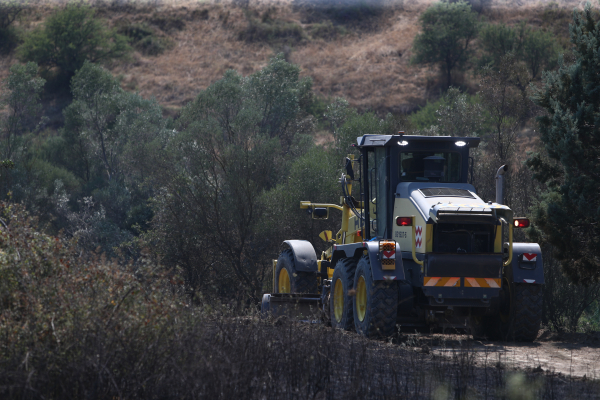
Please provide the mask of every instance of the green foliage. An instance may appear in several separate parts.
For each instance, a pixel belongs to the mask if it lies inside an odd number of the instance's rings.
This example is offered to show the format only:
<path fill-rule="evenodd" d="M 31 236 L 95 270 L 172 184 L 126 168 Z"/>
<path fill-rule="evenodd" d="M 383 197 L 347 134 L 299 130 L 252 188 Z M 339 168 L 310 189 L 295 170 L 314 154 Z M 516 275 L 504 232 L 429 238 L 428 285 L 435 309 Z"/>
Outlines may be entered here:
<path fill-rule="evenodd" d="M 422 32 L 415 37 L 413 47 L 415 53 L 413 62 L 420 64 L 438 64 L 446 79 L 447 88 L 452 85 L 452 71 L 463 66 L 470 57 L 470 43 L 476 37 L 479 27 L 476 14 L 471 9 L 469 4 L 461 0 L 457 2 L 442 1 L 434 4 L 421 14 L 420 19 Z"/>
<path fill-rule="evenodd" d="M 477 96 L 471 96 L 465 93 L 461 93 L 459 89 L 451 87 L 437 102 L 429 103 L 417 112 L 409 116 L 408 120 L 415 134 L 453 136 L 480 136 L 489 129 L 488 118 L 487 114 L 481 105 L 481 99 Z"/>
<path fill-rule="evenodd" d="M 142 23 L 123 26 L 118 29 L 118 33 L 122 34 L 130 38 L 133 47 L 144 54 L 153 56 L 162 54 L 166 50 L 173 47 L 173 43 L 169 38 L 157 35 L 153 29 L 146 24 Z"/>
<path fill-rule="evenodd" d="M 64 110 L 65 124 L 60 137 L 51 138 L 45 142 L 38 156 L 58 169 L 46 168 L 59 183 L 53 183 L 53 194 L 50 200 L 54 208 L 52 213 L 59 217 L 55 223 L 56 229 L 61 228 L 79 240 L 79 244 L 85 249 L 92 250 L 99 246 L 110 255 L 114 255 L 114 248 L 131 239 L 132 233 L 137 231 L 135 225 L 145 226 L 152 215 L 147 204 L 153 188 L 144 187 L 145 181 L 156 167 L 155 160 L 166 145 L 167 130 L 160 106 L 155 100 L 145 100 L 136 94 L 124 92 L 109 72 L 87 61 L 72 79 L 73 102 Z M 58 174 L 61 168 L 69 172 L 69 177 Z M 79 183 L 74 191 L 72 185 L 73 178 Z"/>
<path fill-rule="evenodd" d="M 315 0 L 294 0 L 293 5 L 298 9 L 302 10 L 308 22 L 332 21 L 336 24 L 340 24 L 350 26 L 355 29 L 358 27 L 370 28 L 375 20 L 382 16 L 385 10 L 386 5 L 384 1 L 380 0 L 372 0 L 368 1 L 362 0 L 348 0 L 335 2 Z"/>
<path fill-rule="evenodd" d="M 338 36 L 346 34 L 347 30 L 342 26 L 338 25 L 334 25 L 331 21 L 326 21 L 322 23 L 314 23 L 308 28 L 308 32 L 310 36 L 314 39 L 318 39 L 331 40 L 336 39 Z"/>
<path fill-rule="evenodd" d="M 526 27 L 525 23 L 521 23 L 517 29 L 503 24 L 486 24 L 482 26 L 479 35 L 479 41 L 485 53 L 483 57 L 480 61 L 480 65 L 484 66 L 490 63 L 498 65 L 501 59 L 509 53 L 520 54 L 522 51 L 523 41 L 525 34 Z"/>
<path fill-rule="evenodd" d="M 222 79 L 211 85 L 183 110 L 176 133 L 169 139 L 164 161 L 159 160 L 152 179 L 155 187 L 161 188 L 153 200 L 154 218 L 152 231 L 145 236 L 164 257 L 169 265 L 180 265 L 183 269 L 191 292 L 198 290 L 211 294 L 227 294 L 240 299 L 258 299 L 265 281 L 270 275 L 268 256 L 277 245 L 272 232 L 259 233 L 265 217 L 266 205 L 263 201 L 263 195 L 285 179 L 291 161 L 306 151 L 306 134 L 312 132 L 312 120 L 302 108 L 310 94 L 310 81 L 299 78 L 299 68 L 284 61 L 281 55 L 272 59 L 266 68 L 246 78 L 233 71 L 227 71 Z"/>
<path fill-rule="evenodd" d="M 548 186 L 534 215 L 536 230 L 532 231 L 532 237 L 537 240 L 545 240 L 554 246 L 556 258 L 560 261 L 564 270 L 573 281 L 586 284 L 600 281 L 600 264 L 596 255 L 600 253 L 600 210 L 600 202 L 597 191 L 600 181 L 600 159 L 598 149 L 600 142 L 600 98 L 596 90 L 600 85 L 600 67 L 597 56 L 597 45 L 600 40 L 600 24 L 594 17 L 592 9 L 588 4 L 583 12 L 574 12 L 571 28 L 571 38 L 575 60 L 571 65 L 561 61 L 558 71 L 545 74 L 544 88 L 535 93 L 534 102 L 546 111 L 546 115 L 538 118 L 540 132 L 545 152 L 532 155 L 527 163 L 535 173 L 534 178 Z"/>
<path fill-rule="evenodd" d="M 257 18 L 252 12 L 246 11 L 247 27 L 243 30 L 239 32 L 238 39 L 250 42 L 264 42 L 272 44 L 279 43 L 295 44 L 305 39 L 306 36 L 302 27 L 296 23 L 283 21 L 274 17 L 274 9 L 270 8 L 264 12 L 260 18 Z"/>
<path fill-rule="evenodd" d="M 485 53 L 483 57 L 479 60 L 480 65 L 499 66 L 502 59 L 510 53 L 525 64 L 528 70 L 532 80 L 536 79 L 544 69 L 552 69 L 556 64 L 560 47 L 555 36 L 550 32 L 532 28 L 522 22 L 519 26 L 515 28 L 507 26 L 503 24 L 487 24 L 481 29 L 480 36 L 480 41 Z"/>
<path fill-rule="evenodd" d="M 524 123 L 530 118 L 532 105 L 526 91 L 529 77 L 522 64 L 518 62 L 513 54 L 511 52 L 500 60 L 500 64 L 495 68 L 487 67 L 483 69 L 480 85 L 482 89 L 479 93 L 482 103 L 489 113 L 489 120 L 492 129 L 490 133 L 491 155 L 500 163 L 505 163 L 514 152 L 515 140 Z"/>
<path fill-rule="evenodd" d="M 186 25 L 184 20 L 180 17 L 172 15 L 155 14 L 147 21 L 150 23 L 158 27 L 164 32 L 168 33 L 174 31 L 179 31 L 184 30 Z"/>
<path fill-rule="evenodd" d="M 0 120 L 0 132 L 2 132 L 2 140 L 0 146 L 3 158 L 8 159 L 12 158 L 19 139 L 25 132 L 34 128 L 38 116 L 42 106 L 39 104 L 40 94 L 45 81 L 38 76 L 37 71 L 37 65 L 31 62 L 24 65 L 15 65 L 10 68 L 10 74 L 6 83 L 6 87 L 7 91 L 0 102 L 0 107 L 7 110 Z"/>
<path fill-rule="evenodd" d="M 25 5 L 16 0 L 6 0 L 0 3 L 0 54 L 8 54 L 19 44 L 19 36 L 16 30 L 12 25 L 19 15 L 25 8 Z"/>
<path fill-rule="evenodd" d="M 523 43 L 523 51 L 522 58 L 526 65 L 533 79 L 537 78 L 543 70 L 553 69 L 557 65 L 559 50 L 559 46 L 555 37 L 552 33 L 539 30 L 532 29 L 527 31 Z"/>
<path fill-rule="evenodd" d="M 95 17 L 95 10 L 87 6 L 70 3 L 49 17 L 45 22 L 43 27 L 37 28 L 26 36 L 23 43 L 18 50 L 20 59 L 24 61 L 34 61 L 41 67 L 45 68 L 49 75 L 52 68 L 57 68 L 58 72 L 55 77 L 57 88 L 68 83 L 77 70 L 81 68 L 86 60 L 92 62 L 102 62 L 126 56 L 131 49 L 127 43 L 126 37 L 106 28 L 103 22 Z"/>

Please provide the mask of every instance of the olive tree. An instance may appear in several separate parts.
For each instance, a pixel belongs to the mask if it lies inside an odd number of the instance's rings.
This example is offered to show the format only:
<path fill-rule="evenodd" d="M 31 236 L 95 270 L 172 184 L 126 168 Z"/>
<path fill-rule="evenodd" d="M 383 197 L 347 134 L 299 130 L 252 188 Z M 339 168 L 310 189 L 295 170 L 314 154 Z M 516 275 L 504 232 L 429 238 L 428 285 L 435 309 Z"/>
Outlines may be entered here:
<path fill-rule="evenodd" d="M 286 62 L 282 56 L 277 56 L 262 70 L 245 78 L 234 71 L 227 71 L 222 78 L 203 91 L 182 111 L 177 130 L 170 139 L 165 156 L 169 166 L 164 168 L 159 164 L 153 175 L 155 187 L 160 188 L 154 199 L 153 230 L 145 236 L 156 244 L 155 249 L 161 254 L 167 265 L 182 268 L 190 291 L 231 297 L 239 300 L 258 299 L 270 270 L 269 259 L 275 256 L 279 245 L 271 232 L 260 229 L 267 217 L 264 194 L 284 181 L 295 156 L 301 156 L 309 146 L 310 138 L 303 136 L 313 130 L 311 120 L 301 107 L 303 99 L 310 94 L 310 80 L 299 79 L 299 68 Z"/>
<path fill-rule="evenodd" d="M 86 60 L 95 63 L 125 56 L 131 49 L 127 42 L 127 38 L 106 27 L 106 24 L 95 17 L 95 10 L 86 5 L 70 3 L 63 8 L 58 10 L 47 19 L 42 26 L 35 29 L 25 37 L 22 45 L 17 49 L 20 59 L 24 61 L 34 61 L 50 75 L 50 70 L 56 68 L 58 73 L 55 77 L 58 88 L 67 86 L 71 78 L 83 65 Z"/>
<path fill-rule="evenodd" d="M 476 37 L 479 25 L 477 19 L 477 14 L 471 10 L 471 6 L 463 1 L 454 2 L 442 1 L 431 6 L 420 16 L 421 32 L 414 39 L 413 47 L 415 54 L 412 62 L 419 64 L 438 64 L 446 79 L 446 86 L 450 87 L 452 83 L 452 71 L 463 66 L 470 56 L 470 47 L 472 40 Z"/>

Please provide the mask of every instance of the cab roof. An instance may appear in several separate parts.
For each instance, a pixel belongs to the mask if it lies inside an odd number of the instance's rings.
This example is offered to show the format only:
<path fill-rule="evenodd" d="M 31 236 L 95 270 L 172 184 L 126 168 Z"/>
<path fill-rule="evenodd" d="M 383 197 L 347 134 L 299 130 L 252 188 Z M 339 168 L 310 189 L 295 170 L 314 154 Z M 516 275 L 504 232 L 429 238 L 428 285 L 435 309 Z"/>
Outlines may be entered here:
<path fill-rule="evenodd" d="M 463 142 L 462 146 L 466 145 L 470 148 L 478 147 L 481 138 L 475 137 L 465 137 L 443 136 L 431 136 L 409 135 L 374 135 L 368 134 L 357 138 L 358 147 L 381 147 L 403 145 L 417 142 L 421 144 L 428 142 L 435 144 L 445 144 Z"/>

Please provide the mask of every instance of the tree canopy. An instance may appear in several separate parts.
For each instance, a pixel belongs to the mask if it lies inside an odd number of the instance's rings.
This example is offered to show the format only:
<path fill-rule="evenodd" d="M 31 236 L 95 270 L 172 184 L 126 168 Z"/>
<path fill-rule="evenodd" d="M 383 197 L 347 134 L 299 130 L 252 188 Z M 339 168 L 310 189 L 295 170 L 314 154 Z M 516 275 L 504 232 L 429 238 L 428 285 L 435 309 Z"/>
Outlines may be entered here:
<path fill-rule="evenodd" d="M 86 60 L 93 62 L 101 62 L 126 55 L 131 49 L 127 42 L 127 38 L 105 27 L 101 20 L 95 18 L 95 10 L 85 5 L 70 3 L 62 9 L 56 12 L 47 19 L 42 27 L 36 29 L 25 37 L 24 43 L 17 49 L 21 60 L 36 62 L 39 66 L 47 69 L 58 68 L 58 72 L 55 77 L 58 84 L 67 86 L 71 77 L 81 68 Z"/>
<path fill-rule="evenodd" d="M 534 177 L 548 186 L 535 213 L 535 223 L 538 229 L 531 232 L 536 240 L 545 239 L 554 246 L 557 259 L 561 261 L 564 271 L 576 282 L 588 283 L 600 280 L 600 201 L 597 191 L 600 186 L 600 90 L 600 22 L 597 21 L 589 4 L 582 12 L 574 11 L 573 22 L 569 29 L 575 60 L 571 64 L 561 60 L 558 71 L 546 73 L 544 81 L 544 87 L 534 95 L 534 102 L 545 110 L 546 114 L 538 119 L 540 132 L 545 152 L 533 154 L 527 162 L 535 173 Z"/>
<path fill-rule="evenodd" d="M 422 32 L 415 37 L 413 45 L 415 53 L 413 61 L 417 63 L 431 63 L 439 65 L 446 78 L 447 87 L 452 86 L 452 72 L 456 67 L 460 67 L 468 60 L 470 53 L 470 44 L 477 34 L 479 25 L 477 19 L 476 13 L 472 11 L 471 6 L 462 0 L 457 2 L 442 1 L 431 6 L 421 15 L 420 19 Z"/>

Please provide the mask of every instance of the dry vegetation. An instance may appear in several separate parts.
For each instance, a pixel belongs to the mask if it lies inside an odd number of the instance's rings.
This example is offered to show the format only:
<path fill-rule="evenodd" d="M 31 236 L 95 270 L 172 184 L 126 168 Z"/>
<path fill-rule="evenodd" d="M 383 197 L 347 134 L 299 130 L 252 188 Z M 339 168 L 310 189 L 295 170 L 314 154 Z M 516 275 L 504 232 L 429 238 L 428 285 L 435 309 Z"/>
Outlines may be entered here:
<path fill-rule="evenodd" d="M 304 75 L 313 77 L 315 93 L 323 97 L 343 97 L 360 110 L 373 110 L 379 113 L 404 113 L 416 110 L 428 100 L 438 98 L 441 87 L 436 70 L 410 64 L 412 40 L 419 30 L 418 21 L 419 15 L 432 1 L 393 1 L 380 15 L 358 23 L 338 24 L 342 29 L 327 35 L 315 34 L 316 30 L 331 22 L 319 15 L 293 5 L 291 1 L 250 1 L 248 8 L 241 6 L 240 1 L 228 3 L 218 2 L 167 1 L 145 2 L 99 2 L 99 15 L 108 19 L 114 27 L 126 24 L 145 23 L 155 28 L 160 35 L 172 39 L 174 45 L 159 56 L 145 55 L 137 51 L 130 60 L 113 64 L 110 71 L 122 77 L 122 86 L 128 90 L 137 91 L 144 97 L 155 97 L 167 109 L 174 111 L 191 100 L 200 91 L 219 79 L 227 69 L 234 69 L 246 75 L 260 70 L 275 52 L 284 52 L 288 60 L 301 66 Z M 566 43 L 572 7 L 581 7 L 582 1 L 562 1 L 558 3 L 547 1 L 494 1 L 473 1 L 474 6 L 488 21 L 515 24 L 524 19 L 535 25 L 552 28 Z M 247 41 L 243 34 L 252 18 L 256 20 L 265 19 L 265 14 L 274 23 L 301 26 L 302 39 L 271 39 Z M 51 6 L 46 3 L 30 10 L 21 20 L 21 25 L 27 29 L 37 25 L 48 15 Z M 477 90 L 476 80 L 469 71 L 458 79 L 464 88 L 473 92 Z M 16 62 L 13 57 L 0 58 L 0 79 L 4 78 L 9 65 Z"/>

